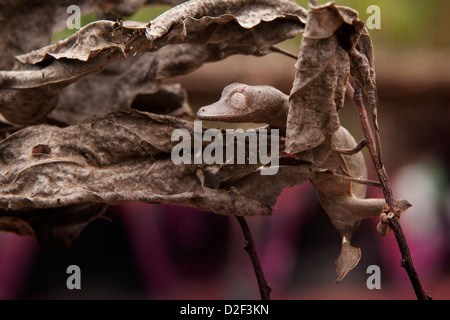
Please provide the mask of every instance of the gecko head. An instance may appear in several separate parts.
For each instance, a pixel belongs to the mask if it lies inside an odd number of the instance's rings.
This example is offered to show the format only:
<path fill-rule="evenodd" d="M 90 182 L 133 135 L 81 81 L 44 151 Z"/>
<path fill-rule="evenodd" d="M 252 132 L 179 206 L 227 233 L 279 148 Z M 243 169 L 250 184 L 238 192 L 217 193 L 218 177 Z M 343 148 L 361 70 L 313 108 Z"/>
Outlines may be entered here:
<path fill-rule="evenodd" d="M 212 104 L 200 108 L 197 113 L 197 117 L 202 120 L 207 120 L 231 122 L 252 122 L 250 116 L 256 111 L 249 107 L 252 105 L 249 95 L 246 93 L 247 85 L 238 83 L 234 83 L 224 88 L 220 100 Z"/>

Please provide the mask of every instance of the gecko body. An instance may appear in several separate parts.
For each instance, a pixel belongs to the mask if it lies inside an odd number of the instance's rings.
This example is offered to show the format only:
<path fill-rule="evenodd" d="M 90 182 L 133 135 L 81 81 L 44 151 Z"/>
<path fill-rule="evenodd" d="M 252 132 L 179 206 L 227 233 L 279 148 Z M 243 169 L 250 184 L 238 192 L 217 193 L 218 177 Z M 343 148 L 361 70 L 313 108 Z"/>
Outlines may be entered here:
<path fill-rule="evenodd" d="M 387 206 L 384 199 L 366 199 L 366 185 L 352 182 L 342 177 L 346 175 L 357 179 L 367 179 L 367 170 L 363 155 L 359 152 L 350 155 L 341 153 L 337 150 L 352 150 L 358 146 L 354 138 L 342 125 L 333 135 L 333 149 L 324 163 L 312 173 L 309 179 L 316 188 L 321 205 L 340 234 L 342 239 L 341 251 L 336 261 L 336 269 L 338 276 L 337 282 L 341 281 L 349 271 L 355 267 L 359 261 L 361 256 L 360 249 L 351 245 L 351 238 L 363 219 L 380 216 L 386 210 Z M 236 123 L 248 122 L 255 123 L 267 123 L 270 128 L 279 129 L 281 133 L 285 134 L 289 107 L 289 96 L 270 86 L 250 86 L 238 83 L 234 83 L 224 88 L 220 100 L 210 105 L 200 108 L 197 115 L 200 120 L 211 120 Z M 400 200 L 399 205 L 400 210 L 404 211 L 411 206 L 406 200 Z M 386 229 L 379 225 L 378 230 L 387 233 Z"/>

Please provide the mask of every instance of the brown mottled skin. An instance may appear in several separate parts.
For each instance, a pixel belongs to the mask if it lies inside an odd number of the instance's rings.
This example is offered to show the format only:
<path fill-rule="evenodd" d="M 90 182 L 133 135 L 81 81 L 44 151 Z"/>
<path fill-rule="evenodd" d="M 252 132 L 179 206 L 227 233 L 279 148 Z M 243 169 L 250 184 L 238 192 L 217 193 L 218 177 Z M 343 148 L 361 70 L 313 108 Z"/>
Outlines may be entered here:
<path fill-rule="evenodd" d="M 335 149 L 321 167 L 328 170 L 319 170 L 313 173 L 310 179 L 317 191 L 321 204 L 342 237 L 342 248 L 336 263 L 336 270 L 338 274 L 337 282 L 343 279 L 348 272 L 357 265 L 360 259 L 360 249 L 350 245 L 351 237 L 359 225 L 361 220 L 380 216 L 388 207 L 383 199 L 366 199 L 366 185 L 353 183 L 333 174 L 346 175 L 359 179 L 367 179 L 366 165 L 362 154 L 344 155 L 336 150 L 341 149 L 353 149 L 358 145 L 350 134 L 345 128 L 341 127 L 333 136 L 333 142 Z M 219 101 L 213 104 L 200 108 L 197 114 L 198 119 L 238 123 L 248 122 L 255 123 L 268 123 L 270 128 L 279 129 L 282 134 L 286 132 L 286 124 L 289 108 L 289 96 L 272 87 L 266 86 L 250 86 L 238 83 L 234 83 L 225 88 Z M 402 212 L 411 206 L 407 201 L 401 200 L 398 205 Z M 378 231 L 386 236 L 387 230 L 383 226 L 379 225 Z"/>
<path fill-rule="evenodd" d="M 289 108 L 289 102 L 286 95 L 280 91 L 270 86 L 250 86 L 236 83 L 225 87 L 219 101 L 211 105 L 200 108 L 197 113 L 198 118 L 204 120 L 220 121 L 234 123 L 244 122 L 259 123 L 268 123 L 271 128 L 280 130 L 280 133 L 284 133 L 286 129 L 287 112 Z"/>

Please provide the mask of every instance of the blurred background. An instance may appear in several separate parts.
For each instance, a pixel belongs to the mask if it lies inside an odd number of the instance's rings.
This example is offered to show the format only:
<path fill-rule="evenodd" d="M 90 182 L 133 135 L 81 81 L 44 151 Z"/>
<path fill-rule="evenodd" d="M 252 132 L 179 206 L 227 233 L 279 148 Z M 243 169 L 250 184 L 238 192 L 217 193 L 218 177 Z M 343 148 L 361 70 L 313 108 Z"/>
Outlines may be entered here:
<path fill-rule="evenodd" d="M 0 232 L 0 299 L 259 299 L 259 293 L 251 262 L 242 247 L 244 238 L 234 217 L 221 216 L 189 208 L 143 204 L 128 204 L 109 208 L 108 215 L 112 221 L 98 220 L 89 225 L 68 251 L 55 253 L 41 250 L 33 239 Z M 385 164 L 397 197 L 408 199 L 414 206 L 403 215 L 401 221 L 419 275 L 425 288 L 434 299 L 450 299 L 450 138 L 450 19 L 450 2 L 443 0 L 341 0 L 337 4 L 349 6 L 359 11 L 361 20 L 366 20 L 372 15 L 366 11 L 371 4 L 381 8 L 381 29 L 370 30 L 374 43 L 380 104 L 379 112 Z M 401 257 L 393 235 L 383 238 L 376 233 L 377 219 L 364 221 L 352 240 L 362 251 L 362 259 L 340 284 L 336 284 L 335 260 L 340 252 L 340 237 L 321 208 L 314 190 L 308 181 L 300 186 L 285 190 L 278 201 L 272 217 L 248 218 L 266 278 L 272 288 L 272 299 L 415 299 L 415 295 L 406 273 L 400 266 Z M 293 86 L 295 60 L 278 54 L 272 54 L 262 58 L 235 56 L 220 62 L 206 65 L 191 74 L 169 81 L 181 83 L 188 92 L 191 105 L 195 109 L 218 100 L 224 87 L 234 81 L 254 85 L 271 85 L 288 94 Z M 348 104 L 341 113 L 341 122 L 359 141 L 363 137 L 360 124 L 352 105 Z M 81 268 L 81 290 L 68 290 L 66 268 L 73 263 Z M 379 265 L 381 272 L 381 290 L 369 290 L 366 285 L 369 265 Z M 164 6 L 150 6 L 140 10 L 132 19 L 148 21 L 170 7 Z M 301 38 L 295 38 L 279 46 L 297 55 Z M 369 188 L 367 196 L 381 198 L 381 190 Z M 371 179 L 376 179 L 370 159 L 365 151 Z M 69 30 L 54 35 L 54 41 L 66 37 Z M 95 19 L 95 15 L 83 17 L 83 25 Z M 308 1 L 298 1 L 305 8 Z"/>

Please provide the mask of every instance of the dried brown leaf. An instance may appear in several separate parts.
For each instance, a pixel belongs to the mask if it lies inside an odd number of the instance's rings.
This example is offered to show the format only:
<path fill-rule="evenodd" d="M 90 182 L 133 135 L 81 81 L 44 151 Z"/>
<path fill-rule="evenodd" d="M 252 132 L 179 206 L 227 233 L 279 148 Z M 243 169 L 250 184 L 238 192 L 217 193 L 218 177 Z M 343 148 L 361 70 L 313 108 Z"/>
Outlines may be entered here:
<path fill-rule="evenodd" d="M 115 11 L 120 16 L 129 16 L 133 14 L 144 4 L 142 0 L 124 1 L 113 0 L 109 1 L 105 0 L 72 0 L 70 3 L 56 0 L 0 0 L 0 35 L 2 39 L 0 43 L 0 70 L 10 70 L 13 66 L 15 62 L 15 56 L 49 45 L 52 34 L 53 33 L 67 28 L 67 20 L 70 16 L 67 12 L 68 5 L 75 5 L 79 7 L 81 16 L 97 11 L 98 15 L 104 15 L 103 10 Z M 147 1 L 147 3 L 163 3 L 176 4 L 183 1 Z"/>
<path fill-rule="evenodd" d="M 254 37 L 252 45 L 257 48 L 250 54 L 264 54 L 274 43 L 269 43 L 274 39 L 280 37 L 291 38 L 303 31 L 306 12 L 303 8 L 290 1 L 282 0 L 255 0 L 250 2 L 243 0 L 221 0 L 215 1 L 201 0 L 183 3 L 161 15 L 151 22 L 146 32 L 148 39 L 157 47 L 159 42 L 167 43 L 176 43 L 188 41 L 202 44 L 206 42 L 226 46 L 235 45 L 236 40 L 242 42 L 242 36 L 236 32 L 237 28 L 244 34 L 247 29 Z M 266 32 L 263 36 L 251 31 L 261 25 Z M 275 28 L 264 28 L 267 24 L 277 27 Z M 232 32 L 225 30 L 232 28 Z M 283 25 L 284 21 L 289 25 Z M 282 30 L 282 34 L 278 34 Z"/>
<path fill-rule="evenodd" d="M 226 190 L 208 188 L 205 183 L 206 165 L 175 165 L 171 159 L 171 151 L 178 142 L 171 141 L 171 133 L 179 127 L 193 133 L 193 123 L 171 117 L 132 111 L 114 113 L 102 119 L 63 128 L 46 125 L 32 126 L 16 132 L 0 143 L 1 156 L 0 199 L 0 208 L 18 210 L 28 207 L 43 208 L 65 206 L 90 202 L 113 204 L 136 201 L 179 204 L 195 206 L 203 210 L 224 214 L 258 214 L 268 214 L 268 210 L 255 210 L 250 205 L 245 212 L 236 212 Z M 254 172 L 258 165 L 248 166 L 242 165 L 237 168 L 213 165 L 215 174 L 222 175 L 221 170 L 226 172 L 229 181 L 235 169 L 241 177 L 243 171 L 249 173 Z M 48 152 L 42 153 L 33 152 L 36 146 L 45 146 Z"/>
<path fill-rule="evenodd" d="M 348 51 L 353 49 L 356 45 L 358 40 L 358 35 L 364 28 L 364 23 L 357 18 L 357 13 L 349 8 L 339 7 L 332 3 L 323 6 L 311 7 L 308 12 L 306 27 L 296 68 L 297 70 L 294 84 L 290 97 L 290 108 L 287 122 L 286 151 L 292 154 L 296 154 L 319 146 L 331 135 L 339 129 L 340 124 L 338 113 L 344 102 L 346 86 L 350 73 L 350 59 Z"/>
<path fill-rule="evenodd" d="M 83 214 L 76 214 L 76 206 L 102 204 L 115 204 L 127 202 L 144 202 L 193 206 L 201 210 L 222 214 L 245 215 L 269 215 L 278 196 L 284 188 L 303 182 L 310 172 L 307 166 L 281 167 L 278 175 L 273 179 L 263 175 L 257 170 L 260 164 L 225 165 L 187 164 L 175 165 L 171 158 L 171 151 L 178 141 L 170 141 L 174 129 L 186 129 L 193 134 L 194 124 L 177 118 L 134 111 L 112 113 L 104 118 L 63 128 L 47 125 L 32 126 L 19 131 L 0 142 L 0 229 L 35 236 L 44 246 L 58 248 L 70 243 L 88 222 L 102 215 L 97 212 L 88 210 Z M 58 214 L 64 208 L 74 208 L 66 211 L 73 219 Z M 46 208 L 56 208 L 47 214 Z"/>
<path fill-rule="evenodd" d="M 9 121 L 19 124 L 30 124 L 42 122 L 47 114 L 56 107 L 58 93 L 68 85 L 90 74 L 101 72 L 107 66 L 114 62 L 145 51 L 154 51 L 168 44 L 192 42 L 207 47 L 202 54 L 207 56 L 206 61 L 217 61 L 233 54 L 250 54 L 259 55 L 269 53 L 268 49 L 274 44 L 297 35 L 304 30 L 302 19 L 304 13 L 301 7 L 288 1 L 255 1 L 250 4 L 236 0 L 211 2 L 199 0 L 180 5 L 168 11 L 153 21 L 146 30 L 146 24 L 129 21 L 118 23 L 110 21 L 96 21 L 82 28 L 74 35 L 53 45 L 16 57 L 20 63 L 14 71 L 3 71 L 0 75 L 0 111 Z M 229 13 L 218 15 L 224 10 Z M 189 67 L 185 72 L 193 70 Z M 179 29 L 185 30 L 180 34 Z M 165 35 L 160 30 L 165 30 Z"/>
<path fill-rule="evenodd" d="M 187 100 L 187 92 L 178 84 L 166 84 L 158 81 L 167 77 L 171 77 L 189 72 L 201 66 L 209 56 L 204 47 L 198 47 L 190 44 L 168 45 L 155 52 L 144 53 L 138 56 L 119 61 L 113 64 L 100 74 L 96 74 L 85 77 L 63 89 L 59 95 L 57 107 L 49 114 L 50 118 L 71 124 L 77 123 L 82 120 L 95 115 L 101 117 L 110 112 L 132 108 L 159 114 L 178 114 L 182 113 L 193 116 Z M 84 103 L 79 103 L 81 96 Z"/>

